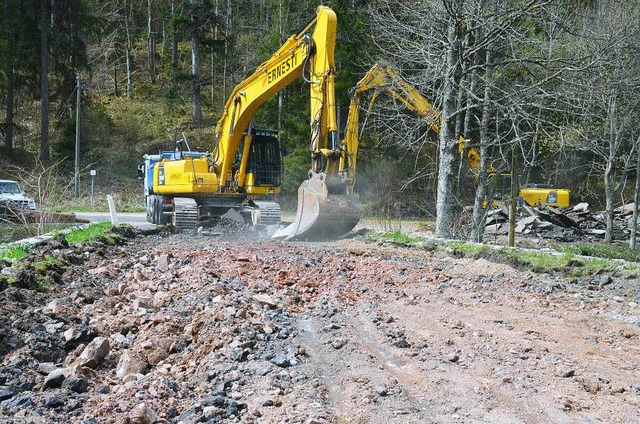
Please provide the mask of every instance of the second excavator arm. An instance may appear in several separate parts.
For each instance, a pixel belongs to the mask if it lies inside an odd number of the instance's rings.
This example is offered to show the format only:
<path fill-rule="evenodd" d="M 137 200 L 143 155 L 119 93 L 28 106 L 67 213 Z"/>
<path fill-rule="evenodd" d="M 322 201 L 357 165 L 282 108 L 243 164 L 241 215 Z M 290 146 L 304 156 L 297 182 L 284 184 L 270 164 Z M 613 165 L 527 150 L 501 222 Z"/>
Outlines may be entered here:
<path fill-rule="evenodd" d="M 414 112 L 426 120 L 431 129 L 437 134 L 440 132 L 442 117 L 439 111 L 417 90 L 409 83 L 393 68 L 387 65 L 375 64 L 356 85 L 352 90 L 344 142 L 348 152 L 354 152 L 353 166 L 355 162 L 359 143 L 359 110 L 360 94 L 370 90 L 374 90 L 366 112 L 369 113 L 380 92 L 385 92 L 400 102 L 408 109 Z M 479 169 L 479 152 L 472 146 L 468 151 L 467 159 L 470 169 Z M 459 145 L 461 155 L 466 141 L 460 136 Z"/>

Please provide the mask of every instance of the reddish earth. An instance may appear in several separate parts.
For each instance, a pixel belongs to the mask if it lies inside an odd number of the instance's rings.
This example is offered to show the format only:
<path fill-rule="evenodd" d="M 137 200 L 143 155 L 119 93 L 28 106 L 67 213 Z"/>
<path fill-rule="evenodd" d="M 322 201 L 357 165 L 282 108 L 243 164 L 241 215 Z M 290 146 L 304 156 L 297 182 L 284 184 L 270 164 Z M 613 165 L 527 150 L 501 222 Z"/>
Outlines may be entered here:
<path fill-rule="evenodd" d="M 640 409 L 640 282 L 613 274 L 569 281 L 557 276 L 523 271 L 482 259 L 452 257 L 444 248 L 415 249 L 354 238 L 333 243 L 286 243 L 201 235 L 165 233 L 132 239 L 125 246 L 49 246 L 47 252 L 69 263 L 51 292 L 43 293 L 11 286 L 0 293 L 0 418 L 3 422 L 146 423 L 242 422 L 339 423 L 520 422 L 637 422 Z"/>

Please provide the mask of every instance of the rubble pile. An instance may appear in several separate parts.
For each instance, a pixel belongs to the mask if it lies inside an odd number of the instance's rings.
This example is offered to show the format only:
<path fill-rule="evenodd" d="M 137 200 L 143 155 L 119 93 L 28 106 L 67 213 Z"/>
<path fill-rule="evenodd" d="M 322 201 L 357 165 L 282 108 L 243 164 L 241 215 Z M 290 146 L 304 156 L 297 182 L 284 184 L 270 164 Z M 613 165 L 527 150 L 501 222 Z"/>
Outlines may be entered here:
<path fill-rule="evenodd" d="M 549 206 L 531 207 L 525 204 L 518 206 L 515 233 L 523 235 L 529 235 L 541 238 L 567 242 L 584 241 L 599 241 L 605 236 L 606 218 L 604 211 L 590 212 L 588 203 L 580 203 L 570 208 L 553 207 Z M 508 211 L 506 207 L 502 206 L 489 211 L 486 220 L 485 235 L 503 235 L 508 233 Z M 627 204 L 614 210 L 614 226 L 613 239 L 624 239 L 628 237 L 632 223 L 633 204 Z"/>
<path fill-rule="evenodd" d="M 287 243 L 253 240 L 251 231 L 230 236 L 194 232 L 141 235 L 121 247 L 102 244 L 68 246 L 51 244 L 29 254 L 26 263 L 53 257 L 63 265 L 45 285 L 8 284 L 0 294 L 0 422 L 15 423 L 248 423 L 413 422 L 490 421 L 498 415 L 510 422 L 525 421 L 521 399 L 543 399 L 527 406 L 544 420 L 593 421 L 614 417 L 613 421 L 630 422 L 637 414 L 637 370 L 629 370 L 640 334 L 636 312 L 640 298 L 638 280 L 626 280 L 615 274 L 588 275 L 587 280 L 565 281 L 561 277 L 521 271 L 480 258 L 451 257 L 436 249 L 421 250 L 358 238 L 331 243 Z M 1 274 L 16 277 L 19 264 L 2 264 Z M 620 316 L 626 323 L 601 321 L 609 316 Z M 581 403 L 593 408 L 565 409 Z M 563 331 L 566 324 L 580 327 Z M 621 358 L 613 366 L 610 357 Z"/>
<path fill-rule="evenodd" d="M 259 407 L 276 408 L 295 385 L 306 383 L 307 377 L 294 369 L 305 355 L 290 341 L 297 332 L 288 313 L 282 309 L 280 298 L 268 293 L 276 290 L 267 280 L 260 280 L 248 287 L 241 279 L 237 264 L 262 263 L 258 257 L 237 257 L 232 259 L 233 271 L 216 267 L 216 256 L 225 254 L 225 248 L 191 254 L 181 251 L 178 259 L 170 253 L 148 250 L 130 258 L 117 249 L 105 260 L 89 251 L 84 257 L 90 267 L 77 268 L 66 276 L 74 280 L 66 289 L 43 293 L 11 287 L 1 293 L 2 315 L 1 353 L 6 354 L 0 367 L 0 416 L 26 418 L 32 409 L 45 422 L 56 422 L 61 413 L 77 422 L 140 422 L 155 422 L 159 417 L 177 422 L 217 422 L 230 419 L 249 421 L 263 415 Z M 257 406 L 248 411 L 246 397 L 251 397 Z M 109 395 L 107 400 L 101 400 L 95 393 Z"/>

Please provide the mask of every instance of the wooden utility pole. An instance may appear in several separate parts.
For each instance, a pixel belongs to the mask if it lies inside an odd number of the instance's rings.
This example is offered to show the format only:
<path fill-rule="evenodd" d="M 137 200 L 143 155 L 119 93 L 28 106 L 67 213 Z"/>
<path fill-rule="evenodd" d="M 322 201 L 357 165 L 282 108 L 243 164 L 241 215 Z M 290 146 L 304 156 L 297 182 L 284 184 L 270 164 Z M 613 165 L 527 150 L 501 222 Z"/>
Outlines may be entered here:
<path fill-rule="evenodd" d="M 153 22 L 154 18 L 153 13 L 153 0 L 147 0 L 147 13 L 148 35 L 147 44 L 148 56 L 148 60 L 151 83 L 155 85 L 156 79 L 155 63 L 156 45 L 155 34 Z"/>
<path fill-rule="evenodd" d="M 512 151 L 511 164 L 511 185 L 510 189 L 511 193 L 509 213 L 509 223 L 508 244 L 511 248 L 515 246 L 515 219 L 517 202 L 518 192 L 517 176 L 516 161 L 515 156 L 516 158 L 515 147 Z"/>
<path fill-rule="evenodd" d="M 631 250 L 636 250 L 636 242 L 638 219 L 638 204 L 640 196 L 640 139 L 637 142 L 637 151 L 636 174 L 636 179 L 633 198 L 634 200 L 633 212 L 631 224 L 631 230 L 629 246 Z"/>
<path fill-rule="evenodd" d="M 76 123 L 75 146 L 75 195 L 76 199 L 79 198 L 80 180 L 79 168 L 80 156 L 80 119 L 81 99 L 82 81 L 79 75 L 77 77 L 76 95 L 77 93 Z"/>

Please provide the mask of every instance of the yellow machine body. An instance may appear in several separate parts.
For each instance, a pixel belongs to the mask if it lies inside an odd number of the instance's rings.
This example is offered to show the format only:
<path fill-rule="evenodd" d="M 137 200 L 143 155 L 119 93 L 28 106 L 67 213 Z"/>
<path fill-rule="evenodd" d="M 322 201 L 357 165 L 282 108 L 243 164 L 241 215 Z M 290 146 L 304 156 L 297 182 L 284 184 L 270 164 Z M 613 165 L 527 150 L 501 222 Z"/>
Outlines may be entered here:
<path fill-rule="evenodd" d="M 154 182 L 154 191 L 159 194 L 175 194 L 208 193 L 218 188 L 218 180 L 216 174 L 210 172 L 208 161 L 204 158 L 192 159 L 174 160 L 176 161 L 164 160 L 155 166 L 153 178 Z"/>
<path fill-rule="evenodd" d="M 570 190 L 564 189 L 541 187 L 524 187 L 520 189 L 519 195 L 529 206 L 544 206 L 544 205 L 560 207 L 569 207 L 570 203 Z"/>
<path fill-rule="evenodd" d="M 249 153 L 256 139 L 250 124 L 258 108 L 279 91 L 301 77 L 308 83 L 310 96 L 310 134 L 311 178 L 321 180 L 322 184 L 307 184 L 306 197 L 312 196 L 315 188 L 321 185 L 324 189 L 317 193 L 319 208 L 318 222 L 337 221 L 336 226 L 347 232 L 358 223 L 360 212 L 357 196 L 353 194 L 353 177 L 355 170 L 355 152 L 347 152 L 339 142 L 335 94 L 335 72 L 334 55 L 338 20 L 333 10 L 325 6 L 319 6 L 315 17 L 296 34 L 287 39 L 281 47 L 249 76 L 234 88 L 226 103 L 222 116 L 216 126 L 216 145 L 209 158 L 193 160 L 186 158 L 162 163 L 154 173 L 153 192 L 162 195 L 172 195 L 197 200 L 198 215 L 202 213 L 202 206 L 214 205 L 208 209 L 215 215 L 233 202 L 243 201 L 249 195 L 279 194 L 279 184 L 261 182 L 251 168 L 258 169 Z M 312 219 L 303 215 L 308 231 L 296 230 L 295 224 L 279 236 L 286 239 L 315 237 Z M 333 196 L 350 196 L 350 201 L 342 203 L 351 209 L 346 211 L 334 207 L 336 203 L 330 201 Z M 197 210 L 192 201 L 189 211 Z M 331 202 L 332 208 L 323 207 Z M 265 157 L 274 155 L 266 152 Z M 279 177 L 271 179 L 279 182 Z"/>

